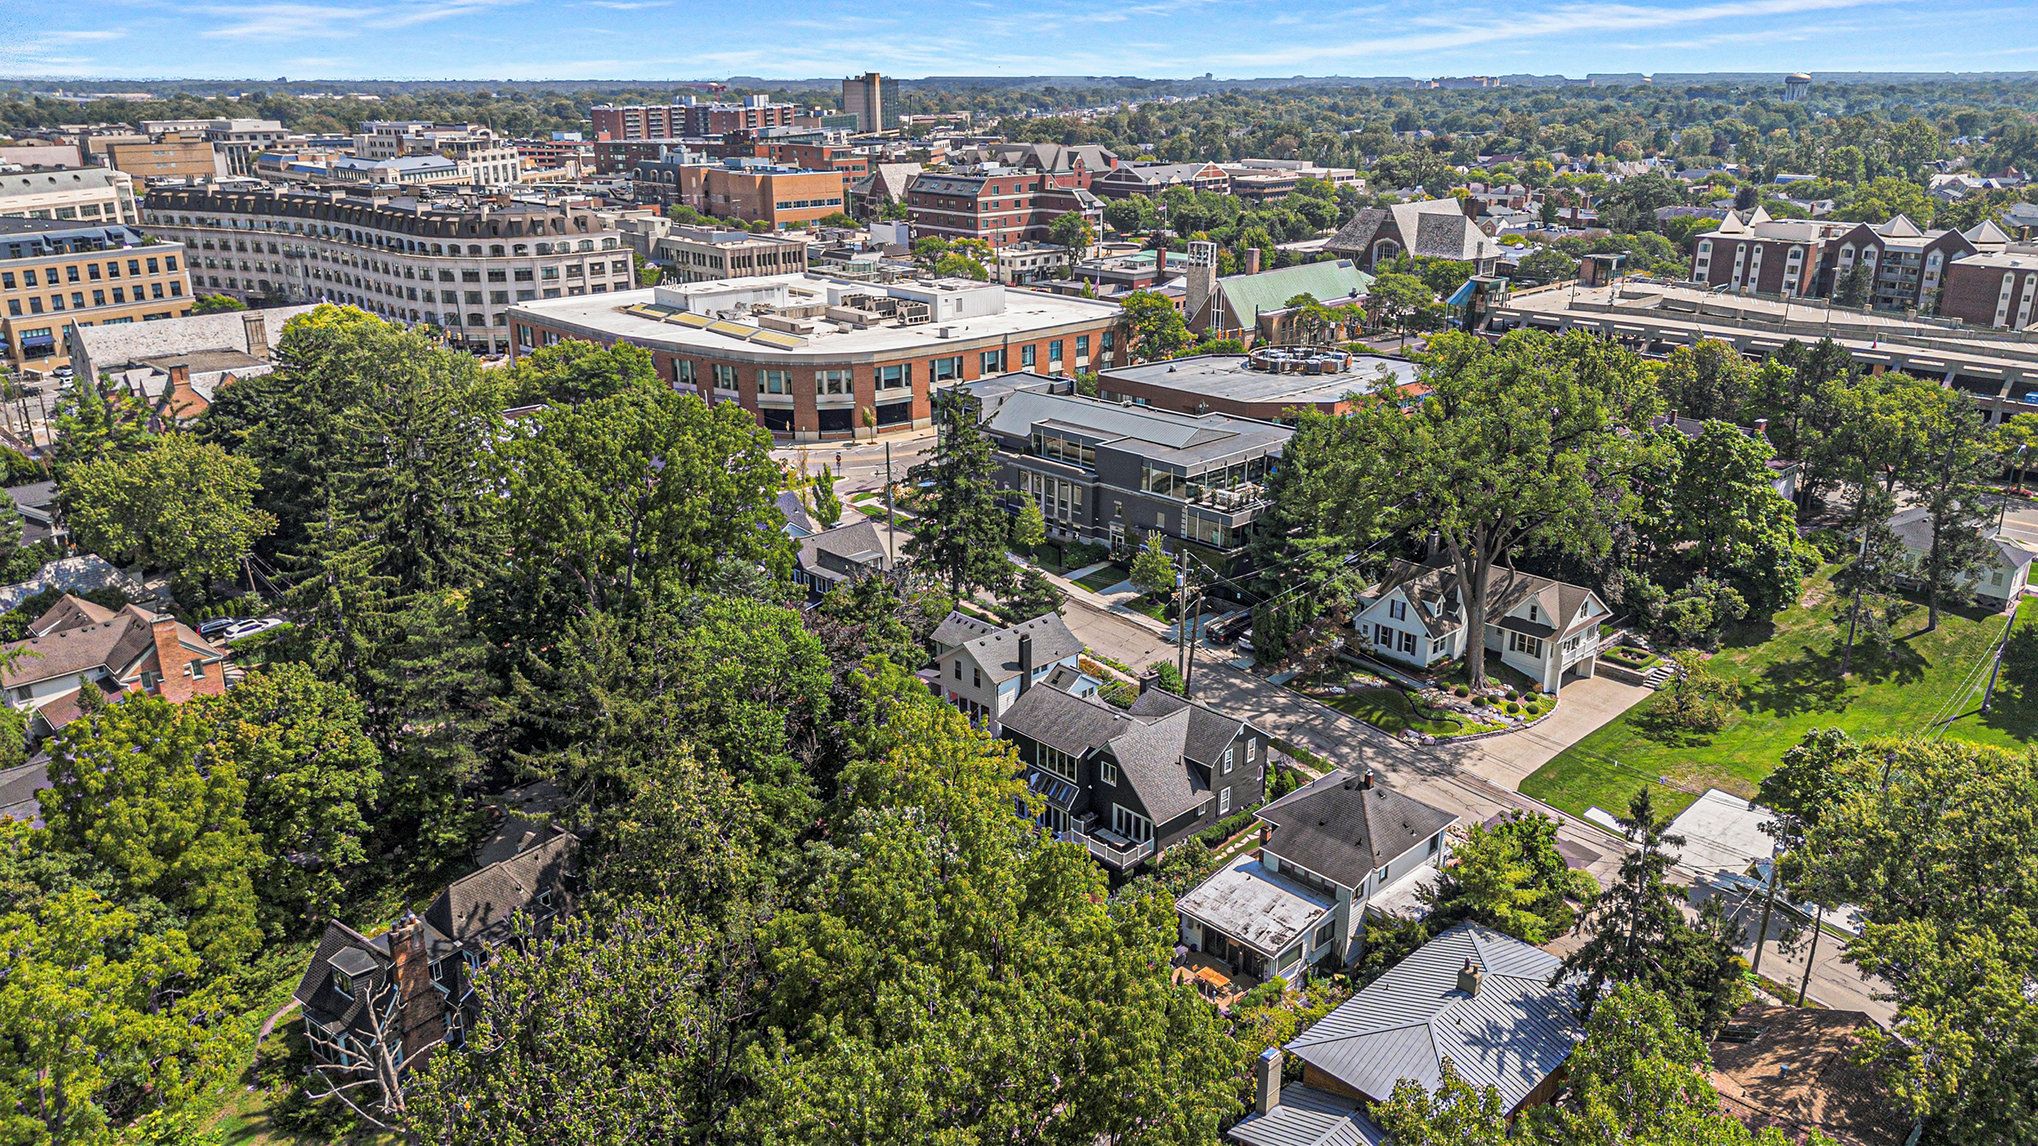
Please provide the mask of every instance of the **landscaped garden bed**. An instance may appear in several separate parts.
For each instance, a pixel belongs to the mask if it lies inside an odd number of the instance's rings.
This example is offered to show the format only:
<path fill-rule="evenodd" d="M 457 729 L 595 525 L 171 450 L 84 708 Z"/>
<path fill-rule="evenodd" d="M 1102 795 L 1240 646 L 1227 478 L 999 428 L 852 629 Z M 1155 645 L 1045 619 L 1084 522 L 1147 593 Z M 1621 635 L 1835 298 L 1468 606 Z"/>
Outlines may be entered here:
<path fill-rule="evenodd" d="M 1386 732 L 1423 741 L 1452 738 L 1507 730 L 1535 719 L 1547 711 L 1554 699 L 1512 690 L 1497 685 L 1475 695 L 1468 686 L 1436 687 L 1414 690 L 1380 676 L 1353 668 L 1295 683 L 1296 689 L 1325 705 L 1359 718 Z"/>
<path fill-rule="evenodd" d="M 1638 671 L 1645 671 L 1662 663 L 1663 658 L 1658 654 L 1651 651 L 1624 645 L 1601 648 L 1598 654 L 1600 659 L 1622 667 Z"/>

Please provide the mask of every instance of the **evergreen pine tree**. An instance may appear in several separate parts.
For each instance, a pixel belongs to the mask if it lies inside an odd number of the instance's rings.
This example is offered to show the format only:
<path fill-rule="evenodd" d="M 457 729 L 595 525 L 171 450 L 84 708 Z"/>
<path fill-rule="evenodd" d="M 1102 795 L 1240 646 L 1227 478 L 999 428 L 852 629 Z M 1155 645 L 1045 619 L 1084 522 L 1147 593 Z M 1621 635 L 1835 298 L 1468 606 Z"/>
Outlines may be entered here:
<path fill-rule="evenodd" d="M 1015 574 L 1005 552 L 1009 531 L 1008 516 L 997 502 L 997 460 L 991 443 L 976 422 L 977 404 L 970 398 L 952 393 L 942 396 L 937 417 L 939 445 L 933 457 L 914 466 L 907 476 L 915 483 L 931 483 L 925 492 L 924 511 L 914 526 L 906 551 L 915 561 L 941 578 L 958 597 L 974 589 L 1004 590 Z"/>

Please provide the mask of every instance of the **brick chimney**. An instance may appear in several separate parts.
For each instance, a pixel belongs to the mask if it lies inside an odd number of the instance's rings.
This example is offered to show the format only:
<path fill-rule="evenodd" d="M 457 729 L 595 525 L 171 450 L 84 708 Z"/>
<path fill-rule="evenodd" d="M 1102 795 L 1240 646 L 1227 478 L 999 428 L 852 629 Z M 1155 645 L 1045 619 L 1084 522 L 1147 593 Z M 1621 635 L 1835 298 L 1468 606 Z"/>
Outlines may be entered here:
<path fill-rule="evenodd" d="M 157 694 L 174 703 L 180 703 L 196 695 L 192 679 L 184 669 L 191 656 L 178 639 L 174 618 L 163 614 L 153 614 L 149 623 L 151 639 L 157 657 L 157 670 L 160 675 Z"/>
<path fill-rule="evenodd" d="M 1259 248 L 1254 247 L 1244 250 L 1244 273 L 1251 275 L 1256 275 L 1262 272 L 1262 253 Z"/>
<path fill-rule="evenodd" d="M 1269 1047 L 1260 1054 L 1255 1064 L 1255 1076 L 1256 1092 L 1255 1111 L 1262 1116 L 1269 1114 L 1280 1102 L 1281 1077 L 1283 1056 L 1279 1047 Z"/>
<path fill-rule="evenodd" d="M 1167 260 L 1169 252 L 1168 248 L 1165 245 L 1155 248 L 1156 259 L 1155 264 L 1156 275 L 1155 284 L 1157 287 L 1166 277 Z"/>
<path fill-rule="evenodd" d="M 1473 958 L 1467 957 L 1457 974 L 1457 990 L 1475 998 L 1479 993 L 1483 980 L 1483 972 Z"/>
<path fill-rule="evenodd" d="M 389 934 L 393 984 L 397 992 L 399 1032 L 406 1066 L 414 1063 L 418 1056 L 442 1040 L 445 1034 L 445 1015 L 440 996 L 431 979 L 429 957 L 425 945 L 424 930 L 415 913 L 407 912 L 391 928 Z"/>
<path fill-rule="evenodd" d="M 1019 691 L 1023 695 L 1031 685 L 1034 667 L 1034 654 L 1031 634 L 1022 633 L 1019 637 L 1018 650 L 1020 669 Z"/>
<path fill-rule="evenodd" d="M 265 361 L 269 358 L 270 351 L 266 330 L 266 320 L 259 311 L 247 311 L 242 314 L 246 352 L 249 356 L 258 360 Z"/>

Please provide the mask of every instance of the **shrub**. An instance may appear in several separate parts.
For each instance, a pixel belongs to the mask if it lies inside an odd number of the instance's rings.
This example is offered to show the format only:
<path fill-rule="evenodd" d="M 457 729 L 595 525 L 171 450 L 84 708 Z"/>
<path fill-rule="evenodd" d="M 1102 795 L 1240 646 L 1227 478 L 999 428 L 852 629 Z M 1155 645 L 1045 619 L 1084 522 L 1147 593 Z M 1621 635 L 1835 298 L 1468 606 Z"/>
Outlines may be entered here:
<path fill-rule="evenodd" d="M 1472 697 L 1472 702 L 1475 706 L 1482 707 L 1489 706 L 1492 702 L 1491 698 L 1483 694 Z"/>
<path fill-rule="evenodd" d="M 1513 700 L 1508 700 L 1504 706 L 1504 711 L 1508 714 L 1513 715 L 1521 713 L 1521 707 L 1519 703 Z"/>
<path fill-rule="evenodd" d="M 1468 686 L 1460 684 L 1456 686 L 1453 691 L 1457 697 L 1464 698 L 1470 696 L 1470 690 Z"/>

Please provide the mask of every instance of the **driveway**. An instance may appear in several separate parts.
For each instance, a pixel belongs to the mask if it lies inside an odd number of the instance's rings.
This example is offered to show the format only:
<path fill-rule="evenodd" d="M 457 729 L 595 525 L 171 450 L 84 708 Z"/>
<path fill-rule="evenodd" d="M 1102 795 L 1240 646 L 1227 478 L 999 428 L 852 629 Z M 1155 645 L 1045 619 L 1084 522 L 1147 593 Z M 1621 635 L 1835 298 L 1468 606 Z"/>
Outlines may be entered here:
<path fill-rule="evenodd" d="M 1525 730 L 1468 742 L 1439 744 L 1436 749 L 1466 770 L 1504 788 L 1515 789 L 1534 771 L 1602 725 L 1606 724 L 1651 694 L 1651 689 L 1598 676 L 1564 685 L 1555 709 L 1542 721 Z"/>

